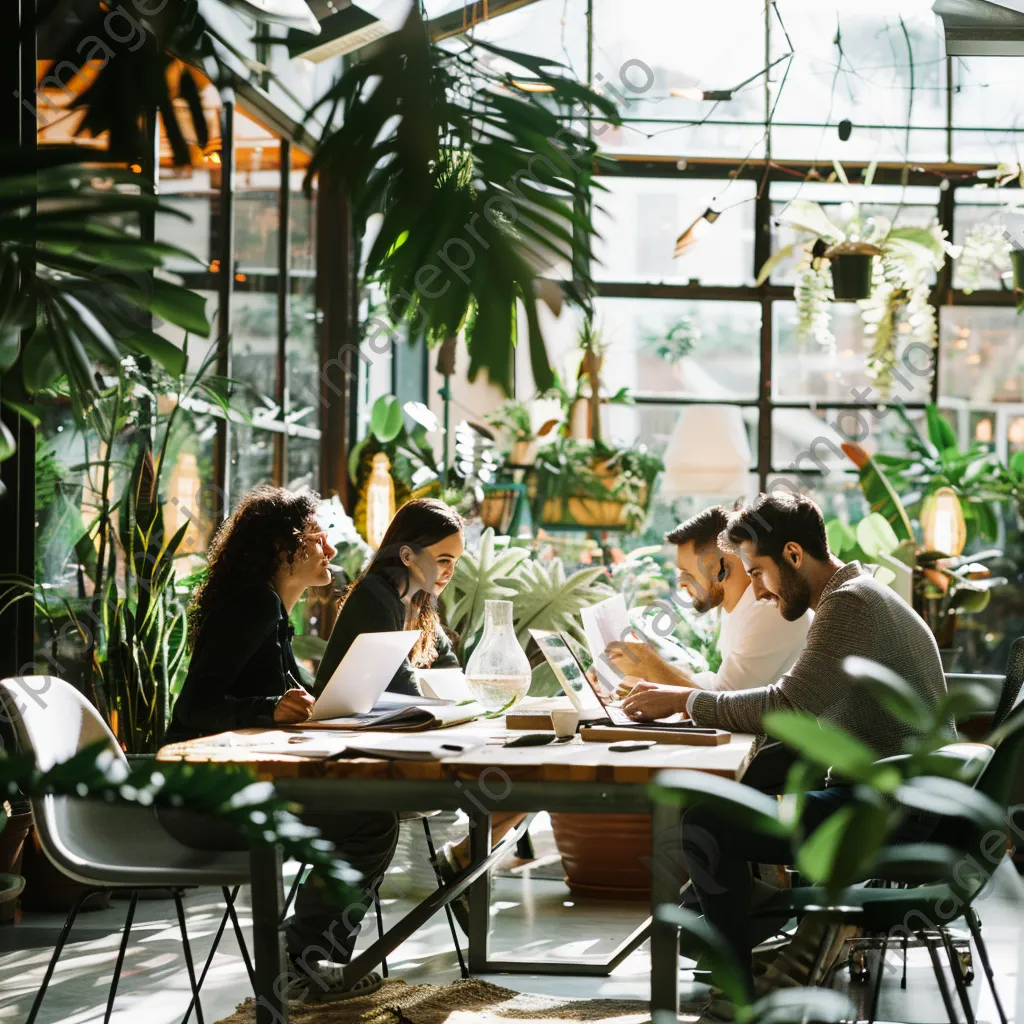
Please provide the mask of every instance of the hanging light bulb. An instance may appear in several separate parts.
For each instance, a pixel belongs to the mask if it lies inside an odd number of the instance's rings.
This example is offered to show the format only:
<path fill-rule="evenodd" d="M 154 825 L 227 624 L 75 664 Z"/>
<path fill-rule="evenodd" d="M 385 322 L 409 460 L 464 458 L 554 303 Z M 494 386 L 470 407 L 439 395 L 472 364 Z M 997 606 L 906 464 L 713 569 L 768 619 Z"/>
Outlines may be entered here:
<path fill-rule="evenodd" d="M 677 239 L 673 256 L 677 259 L 704 237 L 707 231 L 720 215 L 721 212 L 709 207 L 691 223 Z"/>
<path fill-rule="evenodd" d="M 961 503 L 955 491 L 948 487 L 944 487 L 925 498 L 922 506 L 921 521 L 924 543 L 927 550 L 938 552 L 951 557 L 956 557 L 962 552 L 966 542 L 966 526 Z"/>
<path fill-rule="evenodd" d="M 368 544 L 374 551 L 378 550 L 389 525 L 395 514 L 395 501 L 394 484 L 389 472 L 390 465 L 387 456 L 381 452 L 373 457 L 371 474 L 368 482 L 366 502 L 366 539 Z"/>

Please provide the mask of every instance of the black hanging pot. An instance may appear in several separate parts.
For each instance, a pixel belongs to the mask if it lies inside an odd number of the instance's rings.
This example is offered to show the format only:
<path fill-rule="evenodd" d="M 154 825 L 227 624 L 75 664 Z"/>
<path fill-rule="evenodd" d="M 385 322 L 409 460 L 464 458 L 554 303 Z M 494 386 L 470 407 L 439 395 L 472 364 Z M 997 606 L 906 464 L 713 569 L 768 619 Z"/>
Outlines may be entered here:
<path fill-rule="evenodd" d="M 857 301 L 869 298 L 871 293 L 874 257 L 883 253 L 878 247 L 867 243 L 840 243 L 826 251 L 825 256 L 830 260 L 834 301 Z"/>
<path fill-rule="evenodd" d="M 1024 293 L 1024 250 L 1017 249 L 1015 246 L 1010 249 L 1010 257 L 1013 275 L 1013 281 L 1014 291 L 1018 293 Z"/>

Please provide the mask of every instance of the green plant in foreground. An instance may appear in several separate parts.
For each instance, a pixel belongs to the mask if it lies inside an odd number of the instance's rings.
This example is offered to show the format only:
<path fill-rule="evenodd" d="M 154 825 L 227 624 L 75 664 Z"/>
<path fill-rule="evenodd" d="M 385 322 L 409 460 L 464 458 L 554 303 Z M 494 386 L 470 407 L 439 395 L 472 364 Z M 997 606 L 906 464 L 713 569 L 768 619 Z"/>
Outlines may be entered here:
<path fill-rule="evenodd" d="M 800 756 L 788 775 L 785 795 L 781 801 L 734 781 L 686 770 L 663 772 L 651 786 L 652 799 L 677 806 L 708 806 L 730 821 L 792 841 L 792 861 L 812 883 L 824 886 L 831 897 L 847 886 L 871 877 L 893 877 L 885 872 L 898 864 L 899 855 L 887 850 L 887 843 L 899 822 L 902 808 L 961 818 L 982 829 L 999 828 L 1005 810 L 970 785 L 980 765 L 941 755 L 938 750 L 952 739 L 952 723 L 978 711 L 992 709 L 991 691 L 979 684 L 958 687 L 931 708 L 900 676 L 864 658 L 846 658 L 843 670 L 860 686 L 864 700 L 873 700 L 907 727 L 908 736 L 903 754 L 881 760 L 869 746 L 837 726 L 803 711 L 775 711 L 764 715 L 764 731 L 793 749 Z M 818 787 L 826 770 L 854 785 L 854 799 L 807 836 L 799 826 L 805 791 Z M 930 863 L 936 877 L 947 877 L 958 860 L 954 850 L 935 844 L 913 844 L 916 864 Z"/>
<path fill-rule="evenodd" d="M 280 797 L 271 782 L 259 781 L 255 773 L 246 766 L 210 763 L 163 762 L 129 769 L 110 749 L 106 741 L 99 741 L 46 771 L 38 770 L 31 755 L 0 755 L 0 797 L 39 798 L 50 795 L 148 807 L 182 808 L 214 817 L 238 830 L 251 843 L 280 844 L 285 856 L 309 864 L 339 905 L 357 895 L 355 887 L 360 874 L 333 856 L 333 844 L 321 838 L 318 830 L 302 823 L 294 812 L 294 806 Z M 0 831 L 7 819 L 0 809 Z"/>

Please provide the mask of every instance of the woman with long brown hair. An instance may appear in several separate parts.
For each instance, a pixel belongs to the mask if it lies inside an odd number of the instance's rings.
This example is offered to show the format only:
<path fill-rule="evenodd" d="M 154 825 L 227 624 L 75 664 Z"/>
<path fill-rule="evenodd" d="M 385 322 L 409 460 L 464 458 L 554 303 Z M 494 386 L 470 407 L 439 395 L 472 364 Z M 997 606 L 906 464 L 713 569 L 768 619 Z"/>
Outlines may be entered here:
<path fill-rule="evenodd" d="M 416 499 L 402 506 L 392 520 L 378 550 L 345 597 L 316 676 L 315 691 L 319 693 L 324 688 L 356 637 L 362 633 L 418 629 L 422 632 L 412 652 L 389 684 L 389 691 L 416 695 L 415 668 L 458 667 L 458 661 L 438 616 L 437 599 L 451 579 L 464 546 L 462 517 L 442 501 L 431 499 Z"/>
<path fill-rule="evenodd" d="M 417 668 L 460 667 L 452 645 L 441 624 L 437 610 L 437 599 L 450 581 L 464 548 L 463 519 L 445 503 L 434 499 L 415 499 L 400 508 L 389 526 L 378 551 L 347 594 L 315 679 L 317 693 L 327 684 L 349 647 L 360 633 L 410 629 L 423 631 L 411 654 L 389 684 L 389 691 L 409 694 L 418 694 L 414 676 Z M 450 885 L 470 862 L 469 837 L 438 850 L 438 866 L 443 879 Z M 492 841 L 496 841 L 525 816 L 518 812 L 496 812 L 492 817 Z M 468 899 L 464 895 L 450 904 L 457 920 L 468 935 Z"/>
<path fill-rule="evenodd" d="M 262 485 L 246 493 L 216 534 L 208 553 L 209 573 L 195 594 L 189 610 L 190 665 L 167 733 L 167 743 L 240 728 L 300 723 L 308 719 L 315 699 L 304 684 L 292 651 L 290 613 L 307 587 L 325 585 L 331 581 L 330 560 L 336 554 L 316 518 L 318 495 Z M 358 935 L 359 923 L 394 853 L 398 835 L 397 816 L 383 812 L 347 812 L 329 815 L 304 813 L 301 818 L 334 843 L 338 856 L 362 875 L 363 898 L 342 911 L 328 904 L 323 889 L 312 880 L 300 886 L 293 916 L 286 924 L 286 940 L 291 966 L 287 995 L 294 1000 L 331 1001 L 368 994 L 381 985 L 381 976 L 374 971 L 350 985 L 343 973 Z M 160 812 L 163 823 L 183 844 L 203 849 L 246 849 L 244 838 L 214 819 L 173 809 Z M 316 958 L 324 953 L 324 936 L 331 936 L 331 960 Z"/>

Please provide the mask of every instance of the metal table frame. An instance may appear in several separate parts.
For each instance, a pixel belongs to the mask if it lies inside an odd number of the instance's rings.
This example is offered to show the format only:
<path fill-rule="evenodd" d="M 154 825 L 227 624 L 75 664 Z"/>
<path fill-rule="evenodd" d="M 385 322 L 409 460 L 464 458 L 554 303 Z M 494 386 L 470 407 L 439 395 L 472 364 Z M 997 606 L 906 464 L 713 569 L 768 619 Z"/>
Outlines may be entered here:
<path fill-rule="evenodd" d="M 476 780 L 436 779 L 279 778 L 274 781 L 279 793 L 312 812 L 336 812 L 340 809 L 397 811 L 465 810 L 471 821 L 471 864 L 451 888 L 436 891 L 351 962 L 353 974 L 362 976 L 448 902 L 468 889 L 470 906 L 469 969 L 475 973 L 524 973 L 606 975 L 650 936 L 652 993 L 660 993 L 661 1003 L 650 1010 L 678 1011 L 678 934 L 672 927 L 650 919 L 633 931 L 604 962 L 563 960 L 536 961 L 491 959 L 489 952 L 490 873 L 496 859 L 491 848 L 490 823 L 492 811 L 560 811 L 576 813 L 652 813 L 652 857 L 657 857 L 658 837 L 678 828 L 679 809 L 650 803 L 646 783 L 608 783 L 596 781 L 511 781 L 507 792 L 496 795 L 485 779 L 486 769 Z M 284 903 L 280 847 L 261 845 L 250 850 L 254 943 L 256 1024 L 284 1024 L 287 1020 L 285 953 L 281 923 Z M 652 860 L 651 908 L 678 900 L 679 879 L 674 870 L 660 870 Z"/>

